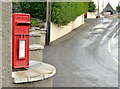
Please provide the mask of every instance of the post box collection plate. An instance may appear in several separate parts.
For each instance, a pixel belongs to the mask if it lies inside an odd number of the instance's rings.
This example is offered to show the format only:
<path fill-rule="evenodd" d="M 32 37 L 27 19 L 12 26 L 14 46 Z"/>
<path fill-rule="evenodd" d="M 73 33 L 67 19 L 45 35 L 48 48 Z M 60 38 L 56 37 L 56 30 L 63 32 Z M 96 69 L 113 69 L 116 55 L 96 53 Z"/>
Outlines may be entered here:
<path fill-rule="evenodd" d="M 16 13 L 12 15 L 12 67 L 15 68 L 24 68 L 29 67 L 29 41 L 30 35 L 29 37 L 30 29 L 30 15 L 28 14 L 24 14 Z"/>
<path fill-rule="evenodd" d="M 25 56 L 26 44 L 26 40 L 24 39 L 19 39 L 19 59 L 25 59 L 26 55 Z"/>

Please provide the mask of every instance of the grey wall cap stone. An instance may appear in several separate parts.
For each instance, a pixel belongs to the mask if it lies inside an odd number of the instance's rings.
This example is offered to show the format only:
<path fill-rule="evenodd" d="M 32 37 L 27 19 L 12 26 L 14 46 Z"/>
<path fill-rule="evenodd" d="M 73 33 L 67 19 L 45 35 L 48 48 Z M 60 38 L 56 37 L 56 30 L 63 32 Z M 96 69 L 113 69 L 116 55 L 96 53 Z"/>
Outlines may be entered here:
<path fill-rule="evenodd" d="M 39 30 L 43 31 L 46 31 L 46 28 L 42 28 Z"/>
<path fill-rule="evenodd" d="M 40 37 L 42 35 L 36 32 L 30 32 L 30 37 Z"/>
<path fill-rule="evenodd" d="M 41 28 L 40 31 L 41 34 L 46 34 L 46 30 L 47 32 L 46 28 Z"/>
<path fill-rule="evenodd" d="M 27 70 L 21 71 L 12 72 L 12 76 L 14 84 L 15 83 L 23 83 L 32 82 L 40 80 L 42 80 L 52 77 L 54 74 L 55 76 L 56 70 L 57 69 L 53 66 L 49 64 L 37 61 L 32 61 L 31 59 L 30 64 L 30 66 Z"/>
<path fill-rule="evenodd" d="M 29 47 L 30 51 L 41 50 L 45 49 L 44 48 L 44 46 L 37 44 L 31 44 Z"/>
<path fill-rule="evenodd" d="M 30 31 L 40 30 L 40 27 L 31 27 Z"/>

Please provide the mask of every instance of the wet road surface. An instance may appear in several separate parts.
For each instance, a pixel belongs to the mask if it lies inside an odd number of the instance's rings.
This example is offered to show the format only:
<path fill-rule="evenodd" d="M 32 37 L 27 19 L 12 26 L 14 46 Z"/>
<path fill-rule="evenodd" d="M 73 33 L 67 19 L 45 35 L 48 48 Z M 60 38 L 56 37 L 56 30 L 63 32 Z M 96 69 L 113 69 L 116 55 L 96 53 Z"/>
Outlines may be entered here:
<path fill-rule="evenodd" d="M 78 33 L 71 38 L 57 43 L 57 41 L 49 46 L 46 46 L 44 52 L 44 58 L 45 62 L 49 63 L 55 66 L 57 70 L 57 72 L 55 76 L 53 77 L 53 81 L 54 87 L 117 87 L 118 85 L 118 57 L 117 59 L 118 54 L 116 50 L 118 48 L 116 44 L 119 41 L 115 40 L 110 40 L 118 37 L 113 37 L 118 31 L 118 19 L 103 19 L 96 21 L 96 23 L 92 26 L 87 29 L 81 33 Z M 113 45 L 113 41 L 115 42 Z"/>

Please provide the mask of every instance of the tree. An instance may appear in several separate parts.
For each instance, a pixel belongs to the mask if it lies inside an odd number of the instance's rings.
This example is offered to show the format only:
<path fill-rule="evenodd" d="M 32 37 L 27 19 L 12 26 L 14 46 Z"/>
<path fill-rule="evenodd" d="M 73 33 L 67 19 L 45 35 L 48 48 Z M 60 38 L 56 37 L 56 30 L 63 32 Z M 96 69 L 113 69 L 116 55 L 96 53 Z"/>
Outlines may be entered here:
<path fill-rule="evenodd" d="M 92 0 L 90 3 L 89 1 L 89 7 L 88 12 L 95 12 L 96 8 L 96 6 Z"/>
<path fill-rule="evenodd" d="M 20 12 L 25 13 L 29 13 L 32 17 L 36 18 L 41 19 L 44 21 L 46 20 L 46 2 L 19 2 L 21 10 Z"/>
<path fill-rule="evenodd" d="M 120 7 L 119 4 L 116 8 L 117 12 L 120 13 Z"/>
<path fill-rule="evenodd" d="M 88 10 L 89 4 L 88 6 L 89 2 L 52 2 L 51 7 L 51 21 L 59 25 L 59 26 L 64 25 L 66 25 L 72 21 L 74 21 L 76 18 L 84 13 L 86 13 Z M 19 12 L 22 13 L 28 13 L 34 18 L 41 19 L 39 20 L 46 21 L 46 11 L 47 5 L 46 7 L 46 2 L 20 2 L 18 3 L 20 7 Z M 33 22 L 34 23 L 36 23 L 35 19 Z M 16 8 L 13 11 L 14 13 Z"/>

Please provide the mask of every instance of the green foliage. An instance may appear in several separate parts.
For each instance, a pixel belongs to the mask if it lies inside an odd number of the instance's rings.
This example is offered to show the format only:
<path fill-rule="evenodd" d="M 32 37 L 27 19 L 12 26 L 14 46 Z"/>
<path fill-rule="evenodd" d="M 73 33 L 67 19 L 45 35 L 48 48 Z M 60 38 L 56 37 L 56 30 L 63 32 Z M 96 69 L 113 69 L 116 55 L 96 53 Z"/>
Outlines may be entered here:
<path fill-rule="evenodd" d="M 88 2 L 53 2 L 52 5 L 52 22 L 53 22 L 59 25 L 68 25 L 66 24 L 70 23 L 70 21 L 74 21 L 77 17 L 88 11 Z"/>
<path fill-rule="evenodd" d="M 33 25 L 38 24 L 37 20 L 35 19 L 31 21 L 32 26 Z"/>
<path fill-rule="evenodd" d="M 46 16 L 46 2 L 19 2 L 19 3 L 21 7 L 21 12 L 24 13 L 29 13 L 32 17 L 44 20 L 45 22 Z"/>
<path fill-rule="evenodd" d="M 89 2 L 89 7 L 88 11 L 91 12 L 95 12 L 96 8 L 96 4 L 95 6 L 94 2 Z"/>
<path fill-rule="evenodd" d="M 120 7 L 119 4 L 116 8 L 117 12 L 120 13 Z"/>
<path fill-rule="evenodd" d="M 67 24 L 71 22 L 69 21 L 74 21 L 77 17 L 88 11 L 88 2 L 52 2 L 51 7 L 51 21 L 59 25 L 67 25 Z M 19 2 L 20 8 L 20 12 L 23 13 L 29 13 L 32 17 L 40 19 L 44 21 L 46 20 L 46 8 L 47 10 L 46 2 Z M 32 23 L 35 24 L 36 22 L 34 23 L 34 20 Z"/>
<path fill-rule="evenodd" d="M 20 7 L 18 3 L 16 2 L 12 2 L 12 6 L 13 4 L 12 9 L 12 13 L 18 13 L 20 11 Z"/>

